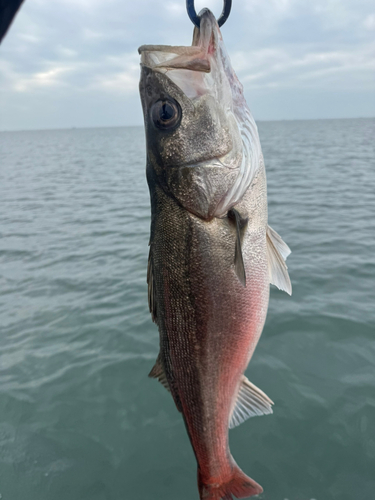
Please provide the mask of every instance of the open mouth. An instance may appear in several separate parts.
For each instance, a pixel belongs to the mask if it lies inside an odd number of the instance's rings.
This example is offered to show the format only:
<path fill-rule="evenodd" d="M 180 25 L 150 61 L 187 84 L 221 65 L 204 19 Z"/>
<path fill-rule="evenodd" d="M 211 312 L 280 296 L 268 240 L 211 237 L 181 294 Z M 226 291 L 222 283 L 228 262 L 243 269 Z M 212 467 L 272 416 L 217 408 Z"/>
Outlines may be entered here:
<path fill-rule="evenodd" d="M 220 63 L 220 52 L 218 48 L 221 39 L 220 32 L 215 19 L 211 16 L 207 14 L 201 18 L 200 28 L 195 28 L 194 33 L 192 46 L 143 45 L 138 50 L 141 56 L 141 64 L 151 69 L 165 74 L 191 99 L 207 94 L 214 94 L 215 99 L 220 97 L 217 93 L 218 81 L 223 80 L 217 76 L 222 70 Z"/>
<path fill-rule="evenodd" d="M 153 70 L 164 74 L 174 82 L 184 93 L 190 99 L 194 99 L 211 92 L 214 87 L 214 78 L 210 70 L 211 66 L 209 61 L 199 47 L 169 46 L 145 45 L 138 48 L 141 55 L 141 64 L 148 67 Z"/>

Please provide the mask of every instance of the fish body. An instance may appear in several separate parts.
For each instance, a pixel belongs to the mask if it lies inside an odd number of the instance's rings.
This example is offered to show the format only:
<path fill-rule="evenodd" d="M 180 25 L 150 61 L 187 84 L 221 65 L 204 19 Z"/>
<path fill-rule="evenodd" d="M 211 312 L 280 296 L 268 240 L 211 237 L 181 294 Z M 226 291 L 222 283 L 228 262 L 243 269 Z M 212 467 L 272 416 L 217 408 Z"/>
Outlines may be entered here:
<path fill-rule="evenodd" d="M 144 113 L 147 145 L 147 176 L 151 200 L 151 230 L 148 275 L 150 312 L 160 331 L 160 352 L 150 376 L 157 378 L 171 393 L 177 408 L 182 414 L 198 464 L 198 485 L 201 499 L 228 500 L 233 496 L 243 498 L 262 492 L 262 487 L 241 471 L 230 454 L 228 440 L 228 427 L 234 427 L 250 416 L 272 413 L 272 401 L 261 391 L 247 380 L 244 374 L 261 334 L 267 313 L 270 281 L 290 292 L 290 283 L 284 260 L 291 250 L 267 224 L 266 177 L 257 129 L 245 102 L 240 84 L 230 65 L 216 20 L 207 8 L 201 14 L 200 28 L 195 28 L 192 47 L 142 46 L 139 50 L 142 55 L 140 91 Z"/>

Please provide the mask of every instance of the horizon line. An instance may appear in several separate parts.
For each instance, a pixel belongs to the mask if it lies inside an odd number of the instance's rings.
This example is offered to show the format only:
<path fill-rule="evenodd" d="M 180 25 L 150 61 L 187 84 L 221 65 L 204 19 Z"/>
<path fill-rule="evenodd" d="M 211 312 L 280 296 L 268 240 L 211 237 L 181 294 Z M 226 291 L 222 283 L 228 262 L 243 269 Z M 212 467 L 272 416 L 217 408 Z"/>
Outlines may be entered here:
<path fill-rule="evenodd" d="M 0 133 L 25 132 L 57 131 L 78 130 L 92 129 L 115 128 L 134 128 L 143 127 L 143 123 L 139 125 L 109 125 L 87 126 L 81 126 L 59 127 L 55 128 L 17 129 L 8 129 L 0 130 Z M 332 118 L 299 118 L 295 119 L 291 118 L 283 119 L 274 119 L 268 120 L 262 119 L 254 120 L 258 123 L 281 122 L 288 121 L 286 122 L 309 121 L 351 120 L 367 120 L 375 119 L 375 116 L 367 117 L 360 117 Z"/>

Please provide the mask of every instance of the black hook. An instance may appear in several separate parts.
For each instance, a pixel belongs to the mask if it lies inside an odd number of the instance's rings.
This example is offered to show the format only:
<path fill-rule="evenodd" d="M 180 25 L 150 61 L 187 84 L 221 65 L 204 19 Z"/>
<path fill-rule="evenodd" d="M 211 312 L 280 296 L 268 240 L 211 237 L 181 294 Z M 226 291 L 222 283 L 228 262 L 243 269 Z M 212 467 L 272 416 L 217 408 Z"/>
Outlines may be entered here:
<path fill-rule="evenodd" d="M 199 28 L 200 24 L 200 17 L 197 15 L 194 4 L 194 0 L 186 0 L 186 4 L 187 10 L 189 17 L 195 26 Z M 224 4 L 222 12 L 218 20 L 217 21 L 220 28 L 224 23 L 225 23 L 229 16 L 231 10 L 232 4 L 232 0 L 224 0 Z"/>

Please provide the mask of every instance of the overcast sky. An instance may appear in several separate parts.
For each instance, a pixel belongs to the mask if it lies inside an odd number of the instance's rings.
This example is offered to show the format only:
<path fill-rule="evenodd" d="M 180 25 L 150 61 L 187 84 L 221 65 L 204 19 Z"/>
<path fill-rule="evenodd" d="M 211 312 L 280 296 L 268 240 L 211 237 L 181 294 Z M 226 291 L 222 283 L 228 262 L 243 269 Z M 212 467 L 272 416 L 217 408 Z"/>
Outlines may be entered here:
<path fill-rule="evenodd" d="M 139 67 L 138 45 L 147 44 L 190 45 L 193 27 L 187 16 L 184 0 L 26 0 L 0 48 L 0 130 L 35 129 L 100 126 L 142 125 L 142 116 L 138 93 Z M 375 115 L 375 0 L 234 0 L 231 16 L 221 30 L 234 67 L 244 86 L 247 100 L 254 116 L 259 120 L 366 117 Z M 197 11 L 206 5 L 218 16 L 222 7 L 221 0 L 200 0 L 196 2 Z"/>

